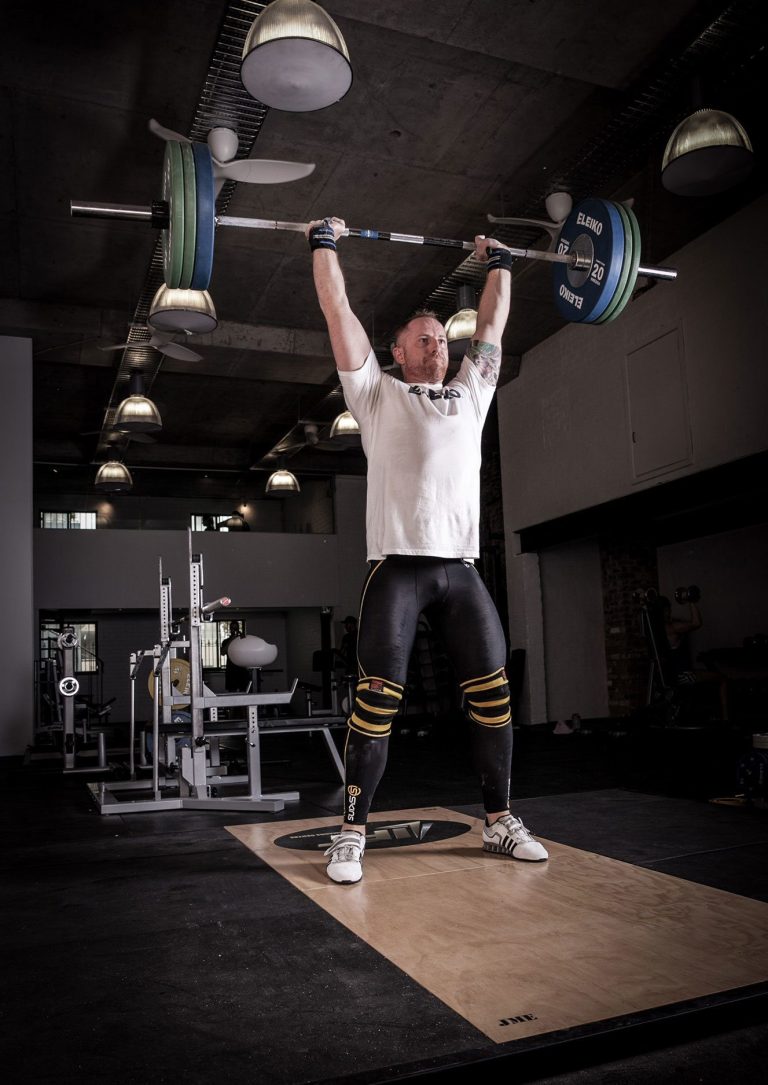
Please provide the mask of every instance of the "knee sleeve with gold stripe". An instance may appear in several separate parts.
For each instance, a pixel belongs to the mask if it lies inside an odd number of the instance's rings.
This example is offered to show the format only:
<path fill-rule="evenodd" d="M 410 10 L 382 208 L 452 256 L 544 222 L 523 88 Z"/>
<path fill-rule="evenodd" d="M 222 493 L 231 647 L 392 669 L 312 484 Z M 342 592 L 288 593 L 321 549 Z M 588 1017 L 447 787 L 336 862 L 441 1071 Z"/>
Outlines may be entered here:
<path fill-rule="evenodd" d="M 461 682 L 465 710 L 470 719 L 484 727 L 502 727 L 511 721 L 511 713 L 509 689 L 505 670 L 501 668 L 491 674 Z"/>
<path fill-rule="evenodd" d="M 375 677 L 363 677 L 358 682 L 354 709 L 348 722 L 350 727 L 359 732 L 370 737 L 386 738 L 391 732 L 392 722 L 400 706 L 404 688 L 399 684 Z"/>

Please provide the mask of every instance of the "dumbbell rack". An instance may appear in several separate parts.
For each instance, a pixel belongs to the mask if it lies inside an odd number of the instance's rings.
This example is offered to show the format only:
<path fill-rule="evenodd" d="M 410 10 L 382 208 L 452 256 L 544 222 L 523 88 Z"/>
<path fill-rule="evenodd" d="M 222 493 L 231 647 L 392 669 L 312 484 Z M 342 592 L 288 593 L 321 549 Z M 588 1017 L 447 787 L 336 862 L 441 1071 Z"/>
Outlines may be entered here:
<path fill-rule="evenodd" d="M 260 740 L 262 729 L 270 733 L 321 732 L 335 766 L 343 782 L 343 765 L 328 727 L 345 723 L 344 717 L 284 719 L 260 725 L 259 707 L 289 704 L 299 683 L 296 678 L 288 690 L 272 693 L 239 693 L 216 695 L 203 682 L 201 630 L 208 610 L 203 603 L 203 555 L 192 552 L 190 531 L 189 536 L 189 579 L 190 601 L 188 640 L 175 637 L 172 619 L 172 583 L 159 566 L 160 596 L 160 642 L 151 649 L 156 692 L 159 683 L 161 694 L 153 697 L 152 782 L 135 778 L 133 755 L 135 735 L 132 719 L 131 738 L 131 780 L 88 783 L 90 794 L 102 814 L 154 812 L 173 809 L 200 809 L 281 812 L 287 802 L 298 802 L 301 796 L 297 790 L 264 794 L 262 787 Z M 243 776 L 218 776 L 210 770 L 208 747 L 216 748 L 219 738 L 237 736 L 245 738 L 247 774 Z M 160 777 L 159 753 L 161 733 L 165 738 L 181 739 L 178 780 Z M 171 661 L 179 650 L 189 650 L 190 690 L 179 692 L 171 684 Z M 246 707 L 247 721 L 218 722 L 219 708 Z M 213 788 L 244 784 L 247 789 L 244 795 L 213 795 Z M 191 724 L 177 724 L 173 722 L 174 709 L 190 707 Z M 141 660 L 136 652 L 130 679 L 135 682 Z M 149 797 L 135 795 L 139 791 L 152 791 Z"/>

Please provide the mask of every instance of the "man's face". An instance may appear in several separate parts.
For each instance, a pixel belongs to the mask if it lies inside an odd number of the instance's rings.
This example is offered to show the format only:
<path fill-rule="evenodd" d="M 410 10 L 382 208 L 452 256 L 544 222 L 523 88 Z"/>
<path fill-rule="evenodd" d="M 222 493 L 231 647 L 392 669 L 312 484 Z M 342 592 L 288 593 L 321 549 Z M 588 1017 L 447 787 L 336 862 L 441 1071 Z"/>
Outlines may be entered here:
<path fill-rule="evenodd" d="M 401 365 L 405 382 L 410 384 L 423 383 L 435 384 L 443 382 L 448 366 L 448 350 L 445 329 L 436 319 L 429 317 L 418 317 L 409 322 L 399 335 L 397 345 L 391 350 L 396 364 Z"/>

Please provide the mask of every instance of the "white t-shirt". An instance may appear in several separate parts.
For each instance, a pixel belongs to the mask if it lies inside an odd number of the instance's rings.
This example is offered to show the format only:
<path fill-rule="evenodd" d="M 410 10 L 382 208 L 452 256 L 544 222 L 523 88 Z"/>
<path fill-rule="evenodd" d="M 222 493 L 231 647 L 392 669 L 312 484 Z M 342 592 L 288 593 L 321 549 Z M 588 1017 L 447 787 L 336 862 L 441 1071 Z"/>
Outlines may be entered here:
<path fill-rule="evenodd" d="M 366 519 L 368 560 L 377 560 L 387 555 L 431 556 L 475 559 L 479 553 L 479 479 L 482 429 L 496 386 L 484 380 L 466 356 L 456 377 L 446 385 L 411 385 L 382 372 L 372 350 L 361 369 L 339 373 L 347 407 L 358 422 L 368 463 L 368 486 Z"/>

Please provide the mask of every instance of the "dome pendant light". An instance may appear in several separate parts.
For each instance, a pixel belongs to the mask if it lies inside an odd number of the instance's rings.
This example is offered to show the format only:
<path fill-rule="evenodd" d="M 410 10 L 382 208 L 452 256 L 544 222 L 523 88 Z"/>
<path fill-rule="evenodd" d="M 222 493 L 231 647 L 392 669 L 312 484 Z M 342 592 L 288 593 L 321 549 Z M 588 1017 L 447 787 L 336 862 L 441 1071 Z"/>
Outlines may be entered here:
<path fill-rule="evenodd" d="M 132 478 L 128 469 L 124 464 L 118 461 L 112 460 L 101 465 L 97 472 L 94 485 L 98 489 L 104 492 L 124 492 L 132 488 Z"/>
<path fill-rule="evenodd" d="M 300 486 L 296 477 L 284 467 L 280 467 L 269 478 L 266 483 L 265 492 L 266 495 L 280 496 L 284 495 L 300 493 Z"/>
<path fill-rule="evenodd" d="M 245 88 L 250 95 L 267 106 L 287 111 L 301 112 L 318 110 L 335 103 L 346 95 L 352 83 L 352 71 L 348 51 L 340 30 L 332 18 L 313 0 L 273 0 L 254 21 L 245 41 L 240 75 Z"/>
<path fill-rule="evenodd" d="M 742 181 L 749 175 L 753 165 L 753 149 L 746 129 L 730 114 L 716 109 L 698 109 L 675 128 L 666 146 L 662 164 L 662 184 L 669 191 L 682 196 L 709 196 L 729 189 Z"/>
<path fill-rule="evenodd" d="M 151 327 L 164 331 L 184 331 L 196 334 L 203 334 L 213 332 L 219 324 L 212 298 L 207 291 L 168 288 L 165 284 L 158 289 L 151 304 L 148 322 Z"/>
<path fill-rule="evenodd" d="M 345 439 L 360 438 L 360 430 L 357 422 L 349 410 L 345 410 L 336 417 L 332 424 L 329 435 L 331 439 Z"/>
<path fill-rule="evenodd" d="M 457 288 L 457 297 L 458 311 L 449 318 L 445 326 L 448 348 L 449 358 L 453 360 L 462 360 L 476 332 L 477 316 L 475 288 L 470 284 L 463 284 Z"/>
<path fill-rule="evenodd" d="M 154 402 L 145 395 L 143 374 L 138 370 L 131 374 L 128 397 L 121 402 L 117 409 L 114 422 L 114 428 L 127 433 L 156 433 L 162 429 L 162 420 L 159 412 Z"/>

